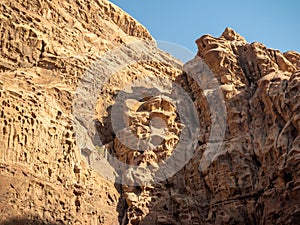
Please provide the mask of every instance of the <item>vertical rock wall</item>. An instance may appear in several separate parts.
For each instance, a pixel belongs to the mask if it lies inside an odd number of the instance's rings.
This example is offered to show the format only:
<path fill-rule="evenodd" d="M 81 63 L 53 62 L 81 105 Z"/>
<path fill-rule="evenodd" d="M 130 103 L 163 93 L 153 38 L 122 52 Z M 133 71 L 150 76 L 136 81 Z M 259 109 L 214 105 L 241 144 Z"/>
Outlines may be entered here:
<path fill-rule="evenodd" d="M 156 48 L 148 31 L 136 21 L 117 7 L 106 1 L 5 1 L 0 3 L 0 160 L 0 221 L 4 224 L 203 224 L 297 224 L 300 219 L 299 163 L 300 139 L 299 69 L 300 55 L 296 52 L 281 53 L 277 50 L 269 49 L 260 43 L 249 43 L 232 29 L 226 29 L 219 39 L 206 35 L 196 41 L 199 50 L 196 58 L 186 64 L 182 73 L 181 63 Z M 99 133 L 103 145 L 98 150 L 136 168 L 113 168 L 115 180 L 109 180 L 100 173 L 107 168 L 99 164 L 99 154 L 92 149 L 82 148 L 76 137 L 78 131 L 74 125 L 74 99 L 81 83 L 92 84 L 103 81 L 96 76 L 99 71 L 103 71 L 105 84 L 96 96 L 97 100 L 92 108 L 96 126 L 95 131 Z M 119 93 L 127 94 L 132 92 L 124 92 L 129 84 L 145 78 L 155 88 L 142 98 L 126 98 L 122 105 L 118 99 Z M 110 109 L 119 104 L 134 139 L 130 139 L 126 129 L 114 130 L 112 121 L 108 119 L 111 114 Z M 178 112 L 186 103 L 196 108 L 199 125 L 197 131 L 190 129 L 193 124 L 186 124 Z M 155 182 L 151 179 L 156 177 L 163 166 L 175 153 L 173 168 L 180 170 L 164 179 Z M 136 52 L 142 52 L 146 59 L 122 66 L 122 59 Z M 187 101 L 177 92 L 168 92 L 163 89 L 169 86 L 163 79 L 168 79 L 172 86 L 183 88 L 192 102 Z M 178 145 L 186 128 L 190 137 L 197 136 L 196 145 L 189 143 Z M 106 67 L 99 68 L 86 79 L 85 72 L 100 58 Z M 111 60 L 105 61 L 105 54 L 116 48 L 122 49 Z M 131 44 L 140 41 L 149 41 L 147 45 L 136 45 L 136 50 L 130 48 Z M 104 77 L 114 68 L 120 68 L 108 79 Z M 222 94 L 221 102 L 213 97 L 216 92 Z M 89 106 L 83 104 L 82 110 L 89 111 Z M 80 121 L 84 130 L 85 121 Z M 188 158 L 186 152 L 193 152 Z M 215 76 L 211 80 L 209 74 Z M 198 78 L 203 85 L 199 85 Z"/>

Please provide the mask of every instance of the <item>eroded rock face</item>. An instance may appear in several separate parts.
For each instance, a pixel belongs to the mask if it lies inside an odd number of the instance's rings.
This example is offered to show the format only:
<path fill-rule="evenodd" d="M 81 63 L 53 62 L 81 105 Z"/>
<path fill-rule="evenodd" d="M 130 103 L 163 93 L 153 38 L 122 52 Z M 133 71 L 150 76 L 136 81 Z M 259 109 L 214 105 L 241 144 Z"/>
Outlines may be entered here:
<path fill-rule="evenodd" d="M 1 1 L 0 6 L 1 41 L 0 46 L 0 199 L 0 224 L 40 224 L 44 223 L 65 224 L 118 224 L 123 212 L 122 201 L 119 201 L 120 195 L 113 182 L 102 177 L 87 164 L 80 152 L 84 153 L 85 149 L 78 149 L 74 124 L 73 107 L 74 93 L 84 74 L 91 64 L 104 54 L 114 48 L 143 40 L 151 42 L 152 38 L 147 30 L 130 16 L 114 5 L 106 1 Z M 151 44 L 151 48 L 156 49 L 155 45 Z M 149 71 L 153 65 L 148 65 Z M 151 52 L 150 47 L 147 51 Z"/>
<path fill-rule="evenodd" d="M 165 97 L 156 96 L 144 101 L 137 101 L 134 99 L 127 99 L 126 104 L 127 108 L 125 117 L 128 117 L 129 126 L 124 129 L 119 131 L 118 136 L 114 142 L 114 148 L 117 158 L 124 163 L 134 166 L 122 172 L 122 179 L 124 195 L 126 199 L 128 207 L 127 212 L 128 224 L 139 224 L 148 213 L 153 201 L 149 192 L 154 188 L 152 183 L 159 166 L 171 156 L 180 137 L 181 125 L 177 118 L 176 107 L 171 100 Z M 135 138 L 128 139 L 131 133 L 135 134 Z"/>
<path fill-rule="evenodd" d="M 300 54 L 292 51 L 283 54 L 276 50 L 268 49 L 261 43 L 247 43 L 245 39 L 228 27 L 218 39 L 207 35 L 197 40 L 199 50 L 196 58 L 188 63 L 182 73 L 181 63 L 156 48 L 148 31 L 136 21 L 114 5 L 106 1 L 29 1 L 1 1 L 0 6 L 1 40 L 0 77 L 0 221 L 4 223 L 107 224 L 284 224 L 297 224 L 300 219 L 299 161 L 300 143 L 300 72 Z M 184 89 L 189 98 L 177 92 L 166 92 L 162 88 L 140 98 L 126 97 L 122 103 L 117 99 L 127 86 L 137 80 L 146 78 L 146 83 L 152 83 L 159 87 L 168 87 L 162 80 L 166 79 Z M 192 129 L 193 125 L 185 122 L 178 112 L 186 108 L 183 102 L 196 108 L 199 124 L 195 123 L 198 130 Z M 114 129 L 114 121 L 108 120 L 117 104 L 127 128 Z M 106 179 L 100 171 L 108 175 L 111 171 L 105 171 L 108 166 L 114 166 L 107 155 L 114 157 L 127 166 L 113 168 L 114 180 Z M 172 168 L 176 173 L 159 180 L 154 179 L 171 174 L 164 166 L 174 154 Z M 101 145 L 97 151 L 92 147 L 95 134 L 99 135 Z M 74 113 L 74 109 L 93 116 L 92 124 L 79 114 Z M 81 143 L 76 136 L 81 132 L 86 135 Z M 100 91 L 94 84 L 105 82 Z M 201 77 L 201 86 L 197 80 L 191 73 Z M 135 54 L 142 54 L 142 61 L 135 58 Z M 221 100 L 215 97 L 216 92 L 222 95 Z M 109 58 L 112 49 L 119 49 Z M 131 44 L 142 40 L 146 42 L 142 44 Z M 214 78 L 210 80 L 209 74 L 213 74 Z M 87 98 L 96 100 L 86 102 Z M 80 124 L 80 130 L 74 124 Z M 126 60 L 131 63 L 123 65 Z"/>
<path fill-rule="evenodd" d="M 199 50 L 198 54 L 207 64 L 218 80 L 225 99 L 227 115 L 226 119 L 227 127 L 224 139 L 220 148 L 208 167 L 198 167 L 208 154 L 209 140 L 200 132 L 199 146 L 192 160 L 177 174 L 159 187 L 160 201 L 155 204 L 141 224 L 150 224 L 154 219 L 159 224 L 297 224 L 299 220 L 300 205 L 299 166 L 299 94 L 299 80 L 300 76 L 298 64 L 299 54 L 294 52 L 290 52 L 283 54 L 278 51 L 270 49 L 259 43 L 248 44 L 243 38 L 231 29 L 226 29 L 220 38 L 215 38 L 208 35 L 197 40 Z M 200 88 L 191 77 L 186 74 L 181 81 L 183 87 L 194 96 L 199 115 L 204 124 L 209 124 L 209 115 L 207 115 L 207 91 Z M 194 59 L 185 66 L 186 71 L 196 68 L 199 60 Z"/>

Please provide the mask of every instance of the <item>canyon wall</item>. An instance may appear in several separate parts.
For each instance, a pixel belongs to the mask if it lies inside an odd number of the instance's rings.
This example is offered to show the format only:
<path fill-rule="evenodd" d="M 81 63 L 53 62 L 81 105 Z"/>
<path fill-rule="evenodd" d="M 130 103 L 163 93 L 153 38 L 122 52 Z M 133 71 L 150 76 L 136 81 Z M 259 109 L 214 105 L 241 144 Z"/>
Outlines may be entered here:
<path fill-rule="evenodd" d="M 287 224 L 298 224 L 300 219 L 299 153 L 300 134 L 299 129 L 299 93 L 300 78 L 299 67 L 300 54 L 292 51 L 284 53 L 266 47 L 260 43 L 247 43 L 245 39 L 228 27 L 218 39 L 207 34 L 196 41 L 199 50 L 196 58 L 187 63 L 179 80 L 180 84 L 190 93 L 198 110 L 201 129 L 197 148 L 192 158 L 181 171 L 159 186 L 159 200 L 152 208 L 141 224 L 150 224 L 155 220 L 157 224 Z M 211 72 L 218 81 L 219 87 L 215 89 L 209 88 L 214 79 L 206 80 L 206 75 Z M 222 91 L 224 98 L 217 101 L 210 100 L 212 92 Z M 213 139 L 210 137 L 219 137 L 218 132 L 224 128 L 222 124 L 225 119 L 226 125 L 226 131 L 222 139 Z M 210 109 L 216 109 L 216 105 L 222 105 L 222 99 L 225 104 L 218 112 Z M 219 129 L 215 129 L 213 123 L 219 123 Z M 200 86 L 195 75 L 201 78 Z M 211 149 L 210 145 L 218 145 Z M 201 66 L 204 61 L 206 66 Z"/>
<path fill-rule="evenodd" d="M 135 20 L 116 6 L 106 1 L 5 1 L 0 2 L 1 53 L 0 58 L 0 214 L 1 224 L 117 224 L 122 218 L 125 201 L 120 196 L 121 190 L 111 181 L 100 175 L 89 166 L 76 143 L 76 130 L 74 126 L 73 104 L 77 87 L 85 73 L 94 61 L 110 50 L 135 42 L 148 41 L 152 49 L 156 49 L 155 43 L 147 30 Z M 179 70 L 166 65 L 148 65 L 143 72 L 161 68 L 172 74 Z M 168 58 L 168 54 L 160 53 Z M 148 51 L 153 52 L 149 47 Z"/>
<path fill-rule="evenodd" d="M 193 224 L 296 224 L 300 219 L 300 182 L 299 178 L 300 126 L 300 54 L 292 51 L 284 53 L 266 47 L 260 43 L 249 43 L 232 29 L 227 28 L 219 38 L 206 35 L 197 40 L 198 50 L 197 56 L 185 65 L 168 54 L 157 49 L 155 42 L 147 30 L 135 20 L 116 6 L 104 0 L 51 1 L 47 0 L 10 1 L 4 0 L 0 2 L 1 45 L 0 70 L 0 224 L 171 224 L 176 225 Z"/>

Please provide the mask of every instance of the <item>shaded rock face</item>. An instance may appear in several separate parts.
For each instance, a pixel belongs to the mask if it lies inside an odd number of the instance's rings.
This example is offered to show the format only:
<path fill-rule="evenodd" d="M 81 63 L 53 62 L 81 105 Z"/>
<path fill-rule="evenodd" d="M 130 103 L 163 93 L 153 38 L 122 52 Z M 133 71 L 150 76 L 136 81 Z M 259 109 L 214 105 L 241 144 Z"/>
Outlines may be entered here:
<path fill-rule="evenodd" d="M 1 53 L 0 63 L 0 222 L 5 224 L 190 224 L 297 224 L 300 220 L 300 182 L 299 178 L 300 126 L 300 55 L 292 51 L 285 53 L 270 49 L 259 43 L 248 44 L 245 39 L 228 27 L 218 39 L 207 35 L 196 41 L 199 50 L 195 59 L 187 63 L 182 70 L 181 63 L 156 48 L 151 36 L 145 28 L 119 8 L 106 1 L 35 1 L 1 1 L 0 6 Z M 197 132 L 177 113 L 185 102 L 195 107 L 199 123 Z M 90 146 L 94 144 L 92 138 L 97 134 L 101 140 L 100 150 L 122 162 L 127 166 L 106 171 L 106 166 L 114 166 L 111 161 L 104 158 Z M 126 92 L 126 87 L 139 79 L 146 79 L 145 83 L 134 85 L 151 91 L 143 97 L 132 98 L 132 89 Z M 164 169 L 165 162 L 175 154 L 173 168 L 179 169 L 176 173 L 154 182 Z M 114 108 L 122 109 L 119 114 L 127 124 L 127 128 L 119 127 L 117 122 L 110 120 Z M 73 108 L 94 116 L 92 129 L 85 117 L 78 117 Z M 185 90 L 189 98 L 177 92 L 168 92 L 169 86 L 177 86 Z M 183 135 L 187 128 L 190 137 L 196 136 L 196 145 L 186 141 L 180 145 L 182 139 L 186 140 L 187 136 Z M 81 131 L 86 135 L 84 143 L 75 138 Z M 94 95 L 95 101 L 85 102 L 86 93 Z M 146 60 L 138 60 L 132 55 L 142 53 Z M 110 51 L 121 48 L 113 57 L 106 57 Z M 101 66 L 94 70 L 89 67 L 98 60 Z M 129 65 L 122 65 L 127 56 L 131 59 Z M 117 100 L 122 92 L 125 96 L 124 101 Z M 95 83 L 102 83 L 101 90 L 97 90 Z M 109 173 L 115 176 L 113 180 L 106 179 Z M 215 97 L 215 93 L 222 94 L 218 102 Z M 142 41 L 148 44 L 130 45 Z M 148 82 L 153 84 L 151 88 L 145 87 Z M 79 132 L 74 124 L 81 124 Z M 189 158 L 186 152 L 192 152 Z M 212 80 L 208 74 L 213 74 Z"/>

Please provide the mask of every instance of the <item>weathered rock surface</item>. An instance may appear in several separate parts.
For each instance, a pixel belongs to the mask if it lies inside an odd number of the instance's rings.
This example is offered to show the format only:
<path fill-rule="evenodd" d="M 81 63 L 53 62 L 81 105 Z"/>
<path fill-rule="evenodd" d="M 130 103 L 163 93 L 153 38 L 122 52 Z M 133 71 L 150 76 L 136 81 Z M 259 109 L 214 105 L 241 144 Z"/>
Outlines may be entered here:
<path fill-rule="evenodd" d="M 173 224 L 297 224 L 300 220 L 300 180 L 299 176 L 300 146 L 300 54 L 292 51 L 285 53 L 270 49 L 259 43 L 248 44 L 245 39 L 228 27 L 219 39 L 206 35 L 197 40 L 199 50 L 196 58 L 185 65 L 183 73 L 180 62 L 156 48 L 148 31 L 136 21 L 117 7 L 106 1 L 56 1 L 13 1 L 3 0 L 0 4 L 1 43 L 0 70 L 0 223 L 7 224 Z M 183 88 L 192 100 L 199 120 L 199 134 L 193 131 L 178 112 L 184 104 L 191 104 L 186 96 L 168 90 L 176 84 Z M 167 161 L 174 155 L 174 167 L 180 171 L 166 179 L 155 181 Z M 127 166 L 106 170 L 108 166 L 115 167 L 109 157 L 114 157 Z M 179 145 L 181 139 L 197 136 L 196 146 L 187 141 Z M 108 119 L 115 113 L 124 118 L 116 121 Z M 94 135 L 99 135 L 99 146 L 95 145 Z M 80 132 L 85 135 L 82 142 L 77 136 Z M 113 176 L 113 180 L 106 179 L 103 174 Z M 126 125 L 126 129 L 118 124 L 123 121 Z M 115 112 L 114 108 L 121 109 L 121 113 Z M 89 117 L 95 118 L 90 124 Z M 189 135 L 182 135 L 186 130 Z"/>
<path fill-rule="evenodd" d="M 299 145 L 300 135 L 299 131 L 300 105 L 299 99 L 300 91 L 299 54 L 295 52 L 288 52 L 283 54 L 278 51 L 266 48 L 263 44 L 257 43 L 248 44 L 243 38 L 231 29 L 226 29 L 220 38 L 215 38 L 208 35 L 201 37 L 197 42 L 199 49 L 198 54 L 207 64 L 218 80 L 224 96 L 227 114 L 225 136 L 218 151 L 213 153 L 213 157 L 209 158 L 208 146 L 210 141 L 205 135 L 209 133 L 212 115 L 206 113 L 211 105 L 206 102 L 208 90 L 199 87 L 188 73 L 182 75 L 181 84 L 194 97 L 201 121 L 201 128 L 205 130 L 204 134 L 200 132 L 199 146 L 192 160 L 178 173 L 158 188 L 160 200 L 153 207 L 147 217 L 143 220 L 142 224 L 151 224 L 155 220 L 157 224 L 298 224 L 300 220 L 299 151 Z M 185 71 L 191 72 L 202 61 L 196 58 L 185 65 Z M 202 160 L 210 162 L 209 166 L 201 167 Z M 213 81 L 206 80 L 207 86 Z M 219 120 L 221 115 L 216 115 Z"/>
<path fill-rule="evenodd" d="M 147 30 L 130 16 L 114 5 L 106 1 L 31 1 L 4 1 L 0 1 L 0 28 L 1 32 L 0 79 L 0 223 L 11 224 L 118 224 L 123 212 L 122 198 L 119 202 L 120 194 L 113 182 L 102 177 L 89 166 L 81 155 L 76 142 L 72 111 L 74 95 L 77 86 L 84 73 L 92 63 L 104 54 L 114 48 L 142 40 L 153 41 Z M 167 66 L 148 65 L 148 71 L 162 68 L 171 71 Z"/>

